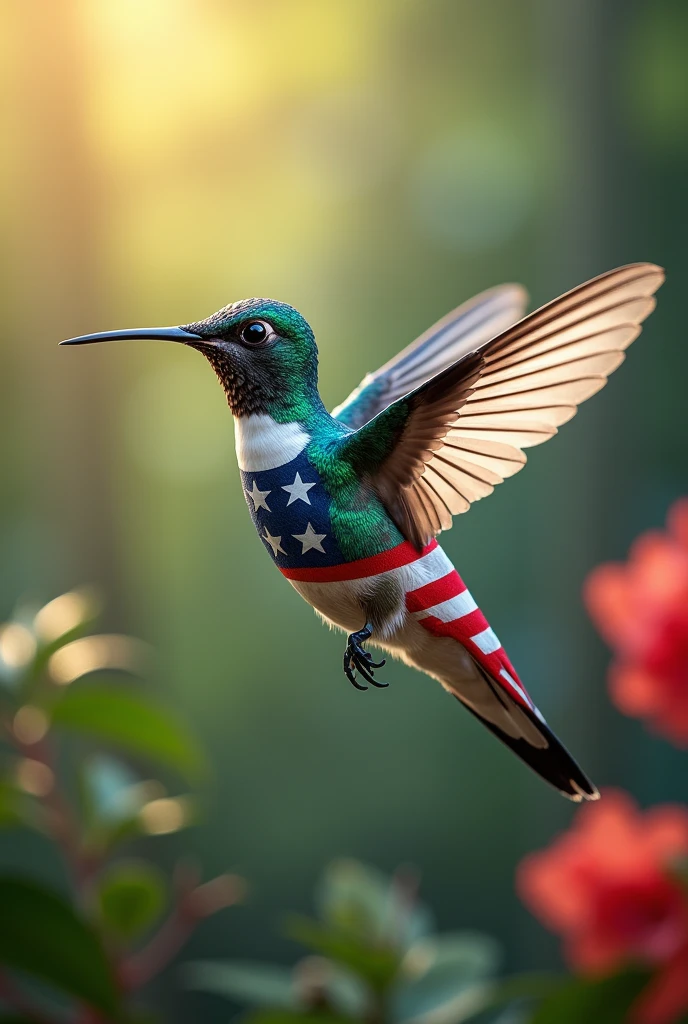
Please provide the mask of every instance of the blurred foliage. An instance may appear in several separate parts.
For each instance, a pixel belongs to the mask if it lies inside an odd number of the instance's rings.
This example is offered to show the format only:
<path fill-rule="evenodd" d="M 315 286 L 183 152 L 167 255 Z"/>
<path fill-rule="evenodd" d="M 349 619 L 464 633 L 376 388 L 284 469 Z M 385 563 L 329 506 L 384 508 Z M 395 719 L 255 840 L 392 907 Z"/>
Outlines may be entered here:
<path fill-rule="evenodd" d="M 625 968 L 602 978 L 567 978 L 552 974 L 525 974 L 500 979 L 501 950 L 493 938 L 472 932 L 435 933 L 433 914 L 417 897 L 417 877 L 403 868 L 390 878 L 360 863 L 348 860 L 331 864 L 316 893 L 317 918 L 290 918 L 284 930 L 310 951 L 291 969 L 245 961 L 192 963 L 183 968 L 188 987 L 219 995 L 250 1008 L 242 1019 L 245 1024 L 352 1024 L 463 1024 L 470 1021 L 518 1020 L 528 1024 L 578 1024 L 589 1020 L 601 1024 L 621 1024 L 650 978 L 650 972 Z"/>
<path fill-rule="evenodd" d="M 12 621 L 0 626 L 0 719 L 3 775 L 0 781 L 0 827 L 27 827 L 47 839 L 63 862 L 67 882 L 63 891 L 50 890 L 24 874 L 0 874 L 0 999 L 38 1022 L 57 1020 L 33 1003 L 33 978 L 78 1004 L 74 1021 L 108 1021 L 133 1024 L 141 1019 L 129 1009 L 138 992 L 177 952 L 200 920 L 241 898 L 241 880 L 227 874 L 200 886 L 196 871 L 180 864 L 170 885 L 158 868 L 139 858 L 122 857 L 122 847 L 135 838 L 178 831 L 193 820 L 193 801 L 188 795 L 169 796 L 162 782 L 138 774 L 143 764 L 175 770 L 177 775 L 197 778 L 204 765 L 198 746 L 184 725 L 142 691 L 135 677 L 142 664 L 143 644 L 128 637 L 88 634 L 97 610 L 92 593 L 73 590 L 37 610 L 21 607 Z M 136 756 L 135 768 L 118 754 L 99 752 L 102 743 Z M 70 731 L 78 732 L 86 746 L 63 742 Z"/>
<path fill-rule="evenodd" d="M 244 962 L 196 962 L 184 969 L 188 986 L 219 994 L 253 1007 L 247 1019 L 252 1024 L 289 1024 L 312 1019 L 410 1022 L 417 1021 L 457 1024 L 472 1017 L 490 998 L 500 961 L 499 947 L 489 937 L 468 932 L 436 934 L 432 913 L 417 897 L 417 879 L 410 870 L 401 869 L 391 878 L 356 861 L 342 860 L 331 865 L 317 890 L 317 918 L 290 917 L 285 926 L 286 934 L 311 951 L 291 970 Z"/>

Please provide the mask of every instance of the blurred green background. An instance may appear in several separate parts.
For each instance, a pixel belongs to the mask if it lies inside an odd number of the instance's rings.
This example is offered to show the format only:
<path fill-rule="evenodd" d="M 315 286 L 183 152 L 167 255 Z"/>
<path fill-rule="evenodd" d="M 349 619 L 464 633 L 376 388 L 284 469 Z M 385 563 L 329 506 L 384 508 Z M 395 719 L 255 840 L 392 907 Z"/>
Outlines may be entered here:
<path fill-rule="evenodd" d="M 157 689 L 201 735 L 215 770 L 205 823 L 158 846 L 171 862 L 184 849 L 201 859 L 208 874 L 231 867 L 250 878 L 250 905 L 208 922 L 194 939 L 189 955 L 292 959 L 296 950 L 274 926 L 286 909 L 307 909 L 313 879 L 331 856 L 353 855 L 388 870 L 401 861 L 417 864 L 442 928 L 473 927 L 498 936 L 511 970 L 556 964 L 556 945 L 516 901 L 512 873 L 519 858 L 568 822 L 573 811 L 428 680 L 398 663 L 388 666 L 389 690 L 357 693 L 340 672 L 344 638 L 325 630 L 266 558 L 247 513 L 234 460 L 231 417 L 205 360 L 179 347 L 139 344 L 59 351 L 58 339 L 91 330 L 191 322 L 238 298 L 263 294 L 294 304 L 313 324 L 321 346 L 322 394 L 331 408 L 362 378 L 451 308 L 483 288 L 511 279 L 525 283 L 535 306 L 615 264 L 650 259 L 669 269 L 657 311 L 608 388 L 548 445 L 531 451 L 529 468 L 457 522 L 443 541 L 545 714 L 599 785 L 622 784 L 645 802 L 687 798 L 686 758 L 610 708 L 603 682 L 607 655 L 584 614 L 579 593 L 586 573 L 600 560 L 622 557 L 637 531 L 662 522 L 669 501 L 688 490 L 683 302 L 688 263 L 684 219 L 688 214 L 688 6 L 681 0 L 25 0 L 0 6 L 0 65 L 3 154 L 0 177 L 6 257 L 2 278 L 0 612 L 8 616 L 17 594 L 45 600 L 75 584 L 95 582 L 109 598 L 105 628 L 138 634 L 158 650 Z M 206 996 L 176 996 L 170 973 L 159 983 L 172 1021 L 202 1004 L 204 1021 L 226 1020 L 227 1005 Z M 38 873 L 48 869 L 47 852 L 31 837 L 3 841 L 1 861 Z"/>

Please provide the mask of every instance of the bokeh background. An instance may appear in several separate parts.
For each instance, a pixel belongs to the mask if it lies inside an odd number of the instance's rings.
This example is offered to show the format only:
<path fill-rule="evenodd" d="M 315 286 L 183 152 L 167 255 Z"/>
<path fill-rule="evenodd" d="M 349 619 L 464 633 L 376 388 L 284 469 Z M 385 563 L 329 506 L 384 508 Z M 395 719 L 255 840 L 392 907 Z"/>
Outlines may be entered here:
<path fill-rule="evenodd" d="M 400 664 L 388 666 L 389 690 L 357 693 L 341 675 L 342 637 L 326 631 L 269 563 L 247 515 L 234 459 L 231 417 L 212 373 L 197 353 L 149 343 L 59 351 L 58 339 L 90 330 L 191 322 L 238 298 L 264 294 L 292 303 L 312 322 L 320 342 L 323 396 L 330 408 L 376 367 L 461 300 L 502 280 L 523 281 L 536 306 L 598 272 L 626 262 L 651 259 L 669 269 L 657 310 L 608 388 L 550 443 L 531 452 L 529 468 L 459 520 L 443 541 L 548 718 L 599 784 L 622 784 L 644 803 L 687 798 L 686 757 L 610 707 L 604 686 L 607 654 L 587 619 L 579 596 L 584 575 L 599 561 L 624 556 L 635 533 L 662 522 L 668 503 L 688 489 L 684 320 L 688 147 L 688 8 L 682 0 L 24 0 L 0 6 L 1 210 L 5 247 L 0 354 L 0 612 L 8 616 L 18 595 L 45 600 L 75 584 L 94 582 L 107 596 L 106 627 L 140 635 L 158 650 L 155 688 L 196 728 L 215 768 L 203 824 L 154 847 L 166 862 L 187 850 L 212 874 L 230 867 L 247 875 L 253 889 L 248 906 L 207 923 L 193 940 L 192 956 L 293 959 L 295 950 L 276 928 L 287 909 L 307 910 L 314 878 L 331 857 L 346 853 L 386 868 L 414 862 L 443 928 L 472 927 L 498 936 L 510 970 L 556 964 L 556 944 L 514 896 L 513 871 L 519 859 L 569 822 L 573 809 L 519 764 L 434 684 Z M 225 1020 L 227 1005 L 206 996 L 177 994 L 170 972 L 158 985 L 170 1019 Z M 48 854 L 35 838 L 3 840 L 2 862 L 48 872 Z"/>

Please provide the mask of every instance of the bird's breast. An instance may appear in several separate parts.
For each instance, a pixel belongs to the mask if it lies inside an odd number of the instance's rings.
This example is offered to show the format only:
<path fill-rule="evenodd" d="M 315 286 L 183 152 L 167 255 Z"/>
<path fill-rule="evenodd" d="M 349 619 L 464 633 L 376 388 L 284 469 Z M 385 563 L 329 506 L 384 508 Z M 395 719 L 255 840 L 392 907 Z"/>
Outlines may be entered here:
<path fill-rule="evenodd" d="M 293 460 L 303 451 L 310 440 L 310 436 L 297 422 L 279 423 L 267 414 L 254 414 L 235 418 L 235 442 L 237 458 L 240 469 L 249 473 L 274 470 Z"/>
<path fill-rule="evenodd" d="M 277 566 L 283 570 L 309 569 L 336 566 L 345 560 L 332 527 L 332 499 L 317 470 L 308 457 L 306 451 L 302 450 L 287 462 L 268 468 L 250 470 L 242 468 L 241 475 L 245 495 L 254 524 L 263 543 Z"/>
<path fill-rule="evenodd" d="M 266 413 L 236 418 L 236 448 L 246 500 L 260 538 L 274 561 L 283 572 L 326 569 L 382 552 L 398 544 L 402 538 L 377 498 L 349 473 L 342 473 L 335 454 L 321 447 L 298 422 L 280 424 Z"/>

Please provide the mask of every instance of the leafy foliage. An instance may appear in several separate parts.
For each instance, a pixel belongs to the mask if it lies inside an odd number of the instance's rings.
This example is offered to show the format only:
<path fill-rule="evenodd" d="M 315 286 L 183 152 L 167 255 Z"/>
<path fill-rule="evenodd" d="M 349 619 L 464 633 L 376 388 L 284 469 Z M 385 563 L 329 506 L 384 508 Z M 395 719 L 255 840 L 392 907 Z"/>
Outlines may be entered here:
<path fill-rule="evenodd" d="M 33 883 L 20 878 L 0 877 L 0 905 L 2 909 L 2 926 L 0 930 L 0 960 L 3 964 L 29 972 L 62 990 L 110 1014 L 116 1013 L 119 1000 L 111 969 L 98 936 L 72 909 L 61 897 Z"/>
<path fill-rule="evenodd" d="M 166 888 L 160 872 L 144 862 L 129 861 L 117 863 L 105 870 L 99 882 L 98 896 L 101 918 L 106 929 L 123 940 L 131 940 L 150 927 L 159 916 L 166 903 Z"/>
<path fill-rule="evenodd" d="M 292 972 L 286 968 L 247 961 L 240 963 L 205 962 L 188 965 L 186 974 L 189 987 L 226 996 L 253 1006 L 270 1008 L 274 1010 L 296 1010 L 299 1004 L 295 982 Z"/>
<path fill-rule="evenodd" d="M 0 828 L 31 827 L 55 842 L 72 885 L 68 896 L 49 890 L 26 877 L 0 876 L 0 998 L 15 1015 L 0 1018 L 0 1023 L 54 1022 L 32 999 L 32 981 L 53 989 L 74 1004 L 75 1020 L 115 1024 L 151 1024 L 155 1018 L 130 1005 L 132 998 L 174 955 L 198 921 L 241 898 L 241 880 L 227 874 L 203 884 L 194 869 L 178 864 L 171 881 L 145 860 L 121 854 L 130 841 L 176 831 L 192 822 L 194 805 L 189 794 L 170 795 L 160 780 L 139 775 L 139 759 L 169 769 L 192 781 L 205 771 L 203 755 L 183 724 L 138 689 L 135 680 L 142 662 L 142 645 L 123 636 L 87 635 L 96 610 L 93 597 L 77 592 L 59 597 L 32 616 L 25 612 L 0 629 L 0 726 L 9 768 L 0 779 Z M 185 969 L 187 987 L 224 996 L 248 1008 L 243 1024 L 455 1024 L 515 1021 L 525 1024 L 574 1024 L 585 1019 L 624 1024 L 651 977 L 650 970 L 630 969 L 623 959 L 616 974 L 596 979 L 529 974 L 499 980 L 500 950 L 490 937 L 467 931 L 436 933 L 432 911 L 418 897 L 418 880 L 408 868 L 388 876 L 352 859 L 331 863 L 316 888 L 314 916 L 292 915 L 285 924 L 285 933 L 308 951 L 291 969 L 247 961 L 193 963 Z M 666 867 L 681 900 L 688 876 L 684 857 L 676 854 Z M 59 750 L 62 732 L 78 733 L 93 742 Z M 63 766 L 78 780 L 76 794 L 62 782 Z M 114 673 L 129 675 L 129 682 L 105 680 Z M 93 744 L 117 748 L 119 752 L 93 750 Z"/>
<path fill-rule="evenodd" d="M 20 1014 L 0 1021 L 53 1020 L 32 1003 L 31 979 L 54 988 L 79 1006 L 78 1019 L 121 1024 L 150 1024 L 153 1018 L 131 1010 L 128 997 L 144 985 L 181 946 L 198 921 L 240 898 L 239 880 L 224 875 L 201 886 L 196 871 L 178 867 L 171 886 L 153 866 L 140 859 L 111 859 L 124 843 L 136 838 L 175 831 L 189 823 L 189 796 L 169 796 L 161 781 L 141 778 L 135 768 L 115 754 L 90 754 L 74 763 L 79 748 L 60 751 L 60 732 L 68 729 L 196 780 L 204 771 L 204 759 L 192 735 L 170 712 L 132 686 L 143 662 L 144 645 L 125 636 L 86 635 L 98 609 L 94 596 L 84 590 L 62 595 L 36 612 L 20 611 L 14 621 L 0 627 L 0 729 L 9 767 L 0 781 L 0 828 L 28 826 L 51 838 L 63 859 L 72 886 L 68 898 L 23 877 L 0 876 L 0 998 Z M 170 916 L 148 945 L 132 950 L 131 945 L 152 929 L 164 911 Z M 62 780 L 62 768 L 79 779 L 76 801 Z M 113 673 L 127 674 L 133 682 L 126 687 L 102 681 Z"/>
<path fill-rule="evenodd" d="M 196 963 L 187 968 L 187 979 L 191 987 L 221 994 L 255 1008 L 248 1018 L 251 1024 L 293 1024 L 316 1019 L 331 1022 L 339 1020 L 458 1023 L 484 1007 L 499 963 L 499 951 L 492 939 L 473 933 L 433 934 L 431 911 L 416 897 L 417 880 L 408 872 L 400 871 L 390 878 L 358 862 L 348 860 L 332 863 L 317 888 L 317 918 L 291 917 L 286 923 L 286 932 L 313 953 L 300 961 L 292 971 L 248 963 Z"/>
<path fill-rule="evenodd" d="M 625 1024 L 629 1010 L 649 980 L 649 971 L 629 970 L 599 979 L 575 978 L 568 980 L 542 1002 L 532 1017 L 530 1024 L 577 1024 L 581 1021 L 604 1020 L 605 1024 Z"/>
<path fill-rule="evenodd" d="M 577 1024 L 584 1020 L 622 1024 L 651 976 L 648 971 L 622 969 L 614 975 L 593 979 L 545 974 L 525 974 L 499 980 L 500 950 L 492 938 L 473 932 L 436 933 L 432 928 L 433 914 L 416 896 L 416 879 L 402 870 L 390 878 L 363 864 L 350 860 L 336 862 L 327 869 L 316 891 L 317 918 L 290 917 L 285 931 L 311 951 L 291 969 L 249 962 L 199 962 L 188 965 L 185 974 L 188 987 L 224 996 L 249 1008 L 243 1024 L 418 1024 L 458 1024 L 517 1021 L 527 1024 Z"/>
<path fill-rule="evenodd" d="M 204 767 L 204 759 L 195 742 L 183 725 L 148 698 L 120 687 L 100 684 L 82 688 L 69 689 L 52 709 L 52 724 L 77 731 L 115 744 L 135 754 L 140 754 L 163 765 L 177 769 L 192 779 L 198 778 Z"/>

